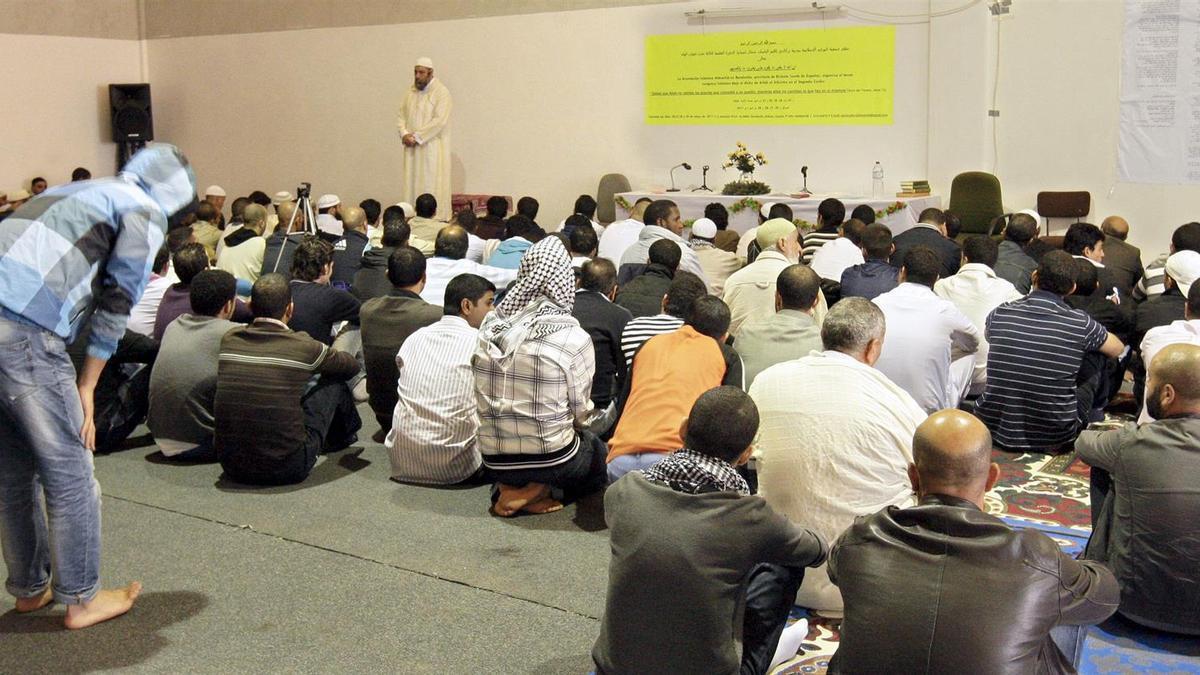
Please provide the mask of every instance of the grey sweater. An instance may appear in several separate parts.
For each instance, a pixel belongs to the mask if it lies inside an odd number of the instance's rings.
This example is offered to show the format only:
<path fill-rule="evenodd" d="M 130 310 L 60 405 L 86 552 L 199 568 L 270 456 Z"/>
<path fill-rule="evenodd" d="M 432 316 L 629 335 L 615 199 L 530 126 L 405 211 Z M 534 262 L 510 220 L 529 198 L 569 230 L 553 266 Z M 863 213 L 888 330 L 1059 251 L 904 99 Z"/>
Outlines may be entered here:
<path fill-rule="evenodd" d="M 148 426 L 166 456 L 170 456 L 191 449 L 180 444 L 195 446 L 212 441 L 214 425 L 213 415 L 220 343 L 226 332 L 239 325 L 231 321 L 202 315 L 184 314 L 167 326 L 150 380 Z"/>
<path fill-rule="evenodd" d="M 815 534 L 772 510 L 761 497 L 725 492 L 685 494 L 646 480 L 640 472 L 631 472 L 609 488 L 605 496 L 605 515 L 609 526 L 612 553 L 606 607 L 599 636 L 592 655 L 600 673 L 611 675 L 623 673 L 730 674 L 739 672 L 741 631 L 746 578 L 759 562 L 802 567 L 824 562 L 827 545 Z"/>

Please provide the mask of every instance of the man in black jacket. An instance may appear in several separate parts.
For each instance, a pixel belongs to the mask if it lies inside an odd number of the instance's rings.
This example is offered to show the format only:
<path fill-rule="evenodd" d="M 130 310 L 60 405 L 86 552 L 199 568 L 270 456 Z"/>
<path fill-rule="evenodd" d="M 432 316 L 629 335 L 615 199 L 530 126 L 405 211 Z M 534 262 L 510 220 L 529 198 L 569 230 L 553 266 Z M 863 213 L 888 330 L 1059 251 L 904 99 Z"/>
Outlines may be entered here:
<path fill-rule="evenodd" d="M 678 244 L 666 239 L 661 239 L 650 245 L 648 263 L 643 272 L 624 286 L 616 296 L 615 302 L 629 311 L 633 317 L 651 316 L 659 313 L 665 296 L 681 260 L 681 250 Z"/>
<path fill-rule="evenodd" d="M 894 237 L 895 249 L 890 259 L 891 265 L 898 269 L 902 266 L 905 256 L 910 249 L 919 245 L 928 246 L 937 253 L 941 262 L 940 278 L 947 278 L 957 273 L 961 262 L 961 246 L 945 236 L 946 215 L 938 208 L 927 208 L 921 212 L 918 225 Z"/>
<path fill-rule="evenodd" d="M 584 263 L 580 271 L 580 287 L 576 292 L 572 314 L 592 339 L 595 355 L 595 373 L 592 380 L 591 399 L 598 410 L 608 409 L 621 389 L 627 372 L 625 361 L 621 348 L 621 337 L 625 326 L 632 318 L 630 311 L 612 302 L 617 293 L 616 276 L 617 272 L 613 263 L 606 258 L 597 258 Z M 616 417 L 610 413 L 602 423 L 593 426 L 593 432 L 603 435 Z"/>
<path fill-rule="evenodd" d="M 334 243 L 334 252 L 333 256 L 334 268 L 331 283 L 334 287 L 349 291 L 356 274 L 361 266 L 363 254 L 369 243 L 367 228 L 366 214 L 361 208 L 351 206 L 342 211 L 343 236 Z"/>
<path fill-rule="evenodd" d="M 909 476 L 920 503 L 907 509 L 894 507 L 857 519 L 832 548 L 828 565 L 829 578 L 839 585 L 846 604 L 840 647 L 830 662 L 830 672 L 1073 672 L 1083 634 L 1080 628 L 1105 620 L 1118 608 L 1119 590 L 1114 575 L 1099 563 L 1072 559 L 1050 538 L 1031 529 L 1017 531 L 983 511 L 983 497 L 999 478 L 999 466 L 991 461 L 991 438 L 987 428 L 969 413 L 947 409 L 933 414 L 915 430 Z"/>

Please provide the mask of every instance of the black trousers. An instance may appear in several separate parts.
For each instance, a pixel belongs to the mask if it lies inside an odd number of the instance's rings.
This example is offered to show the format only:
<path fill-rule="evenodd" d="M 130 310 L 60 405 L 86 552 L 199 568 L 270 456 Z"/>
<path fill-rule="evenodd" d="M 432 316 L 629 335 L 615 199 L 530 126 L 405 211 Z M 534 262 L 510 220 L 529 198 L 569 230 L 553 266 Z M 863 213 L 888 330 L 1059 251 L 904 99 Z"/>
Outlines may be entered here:
<path fill-rule="evenodd" d="M 302 400 L 306 438 L 299 448 L 267 470 L 241 468 L 228 464 L 222 465 L 226 473 L 237 482 L 256 485 L 288 485 L 302 482 L 309 476 L 320 454 L 326 449 L 335 450 L 343 449 L 354 442 L 362 424 L 351 393 L 345 382 L 321 378 Z"/>
<path fill-rule="evenodd" d="M 530 469 L 502 470 L 487 467 L 486 474 L 489 480 L 519 487 L 532 483 L 543 483 L 562 492 L 564 499 L 571 500 L 579 498 L 600 490 L 607 484 L 607 472 L 606 467 L 607 445 L 591 432 L 586 430 L 576 431 L 579 445 L 576 455 L 570 460 L 554 467 Z"/>
<path fill-rule="evenodd" d="M 764 675 L 770 666 L 798 590 L 804 577 L 805 569 L 763 563 L 759 565 L 751 572 L 747 584 L 743 622 L 741 675 Z"/>

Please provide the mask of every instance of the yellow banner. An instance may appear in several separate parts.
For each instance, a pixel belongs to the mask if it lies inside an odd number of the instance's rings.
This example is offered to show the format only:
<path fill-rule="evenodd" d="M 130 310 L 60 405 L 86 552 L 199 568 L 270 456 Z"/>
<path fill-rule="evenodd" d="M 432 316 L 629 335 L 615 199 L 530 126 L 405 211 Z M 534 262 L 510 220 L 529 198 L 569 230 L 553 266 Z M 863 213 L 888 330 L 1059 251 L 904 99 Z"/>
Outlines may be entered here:
<path fill-rule="evenodd" d="M 892 124 L 895 40 L 894 26 L 877 27 L 647 36 L 645 49 L 646 123 L 656 125 L 883 125 Z"/>

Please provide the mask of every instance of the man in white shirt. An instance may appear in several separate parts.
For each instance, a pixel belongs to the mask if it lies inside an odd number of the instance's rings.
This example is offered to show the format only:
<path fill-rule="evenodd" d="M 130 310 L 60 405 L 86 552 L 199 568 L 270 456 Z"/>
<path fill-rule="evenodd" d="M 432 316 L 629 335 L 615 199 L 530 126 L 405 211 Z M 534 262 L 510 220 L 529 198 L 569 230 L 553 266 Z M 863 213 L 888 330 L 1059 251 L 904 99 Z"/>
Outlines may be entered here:
<path fill-rule="evenodd" d="M 915 246 L 906 253 L 897 288 L 874 298 L 874 302 L 886 316 L 887 334 L 876 368 L 912 396 L 927 413 L 956 406 L 971 384 L 981 331 L 949 301 L 937 296 L 933 291 L 941 266 L 940 256 L 930 247 Z"/>
<path fill-rule="evenodd" d="M 758 221 L 759 225 L 748 230 L 740 237 L 737 247 L 736 254 L 744 261 L 749 260 L 749 248 L 751 243 L 756 241 L 758 228 L 764 223 L 772 218 L 771 213 L 772 209 L 777 205 L 773 202 L 768 202 L 761 205 L 758 214 Z"/>
<path fill-rule="evenodd" d="M 147 336 L 152 336 L 158 307 L 167 289 L 174 283 L 178 281 L 169 274 L 170 268 L 170 252 L 168 247 L 165 243 L 155 257 L 149 280 L 142 295 L 136 304 L 131 308 L 127 326 L 128 330 Z"/>
<path fill-rule="evenodd" d="M 445 292 L 450 281 L 459 274 L 468 273 L 480 276 L 491 282 L 499 289 L 505 288 L 516 278 L 517 270 L 498 268 L 477 263 L 465 258 L 469 245 L 469 239 L 465 230 L 458 226 L 447 226 L 439 232 L 436 239 L 434 256 L 427 261 L 426 274 L 427 278 L 425 287 L 420 294 L 422 299 L 431 304 L 443 307 Z"/>
<path fill-rule="evenodd" d="M 1187 300 L 1185 307 L 1185 319 L 1175 321 L 1170 324 L 1153 328 L 1146 333 L 1140 346 L 1142 356 L 1147 372 L 1155 356 L 1164 348 L 1171 344 L 1185 344 L 1200 345 L 1200 283 L 1193 283 L 1184 288 L 1182 283 L 1180 290 L 1185 293 Z M 1142 411 L 1138 420 L 1139 425 L 1154 421 L 1143 401 Z"/>
<path fill-rule="evenodd" d="M 963 245 L 963 264 L 955 275 L 938 280 L 933 289 L 938 296 L 951 302 L 972 322 L 979 334 L 979 347 L 976 353 L 970 393 L 981 394 L 986 384 L 986 373 L 988 344 L 984 336 L 987 316 L 998 306 L 1009 301 L 1019 299 L 1023 295 L 1008 281 L 998 277 L 994 270 L 998 255 L 998 243 L 989 237 L 980 235 L 968 238 Z"/>
<path fill-rule="evenodd" d="M 216 267 L 228 272 L 238 279 L 244 279 L 252 284 L 260 275 L 265 253 L 266 241 L 262 234 L 265 230 L 267 213 L 265 208 L 255 203 L 246 206 L 243 212 L 243 226 L 226 238 L 226 243 L 218 255 Z"/>
<path fill-rule="evenodd" d="M 644 197 L 637 200 L 633 206 L 629 218 L 611 223 L 604 231 L 600 238 L 599 251 L 599 257 L 607 258 L 615 264 L 619 264 L 626 250 L 638 240 L 638 235 L 644 226 L 643 219 L 645 210 L 653 201 Z"/>
<path fill-rule="evenodd" d="M 319 230 L 335 237 L 343 236 L 343 227 L 339 217 L 340 198 L 334 194 L 324 194 L 319 197 L 316 203 L 318 213 L 316 217 L 316 225 Z"/>
<path fill-rule="evenodd" d="M 788 220 L 777 218 L 763 223 L 757 230 L 757 242 L 762 251 L 753 263 L 732 274 L 725 282 L 723 298 L 731 311 L 732 319 L 729 333 L 736 334 L 747 320 L 769 316 L 775 312 L 776 284 L 779 273 L 789 266 L 799 261 L 802 246 L 798 229 Z M 819 325 L 824 318 L 827 308 L 823 294 L 819 294 L 817 307 L 814 311 L 814 318 Z"/>
<path fill-rule="evenodd" d="M 403 344 L 395 359 L 399 373 L 397 385 L 398 397 L 391 429 L 384 440 L 391 462 L 393 480 L 440 485 L 459 483 L 468 480 L 479 471 L 482 460 L 476 445 L 478 418 L 471 359 L 478 342 L 478 328 L 493 306 L 495 284 L 475 274 L 461 274 L 450 280 L 445 293 L 444 317 L 438 322 L 417 330 Z"/>
<path fill-rule="evenodd" d="M 927 416 L 909 395 L 872 366 L 881 352 L 885 334 L 885 319 L 878 307 L 864 298 L 847 298 L 831 308 L 820 331 L 825 351 L 769 367 L 758 375 L 748 392 L 760 411 L 760 436 L 757 444 L 760 493 L 775 510 L 832 542 L 859 516 L 870 514 L 892 505 L 904 507 L 914 504 L 906 469 L 913 459 L 911 444 L 915 429 Z M 842 612 L 841 594 L 821 568 L 806 574 L 797 597 L 797 604 L 831 614 Z"/>
<path fill-rule="evenodd" d="M 853 218 L 842 223 L 838 228 L 839 237 L 823 245 L 813 254 L 810 265 L 821 278 L 840 283 L 843 272 L 848 268 L 865 263 L 862 251 L 862 238 L 867 226 L 860 220 Z"/>
<path fill-rule="evenodd" d="M 704 271 L 707 281 L 709 293 L 720 297 L 723 292 L 725 281 L 731 274 L 741 269 L 742 263 L 735 253 L 717 248 L 714 242 L 718 232 L 715 222 L 708 218 L 700 218 L 692 224 L 690 244 Z"/>

